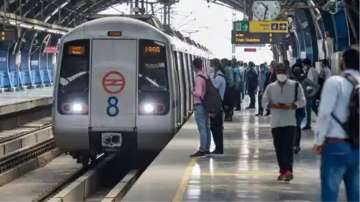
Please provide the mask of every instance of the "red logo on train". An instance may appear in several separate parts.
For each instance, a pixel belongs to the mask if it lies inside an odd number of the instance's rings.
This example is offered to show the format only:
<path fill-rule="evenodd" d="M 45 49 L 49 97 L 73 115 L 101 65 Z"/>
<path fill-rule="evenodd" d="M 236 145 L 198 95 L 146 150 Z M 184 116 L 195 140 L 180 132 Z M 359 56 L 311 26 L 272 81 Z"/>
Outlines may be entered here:
<path fill-rule="evenodd" d="M 122 92 L 125 87 L 126 83 L 125 78 L 120 72 L 116 71 L 110 71 L 103 76 L 102 83 L 104 89 L 107 93 L 112 94 L 117 94 Z"/>

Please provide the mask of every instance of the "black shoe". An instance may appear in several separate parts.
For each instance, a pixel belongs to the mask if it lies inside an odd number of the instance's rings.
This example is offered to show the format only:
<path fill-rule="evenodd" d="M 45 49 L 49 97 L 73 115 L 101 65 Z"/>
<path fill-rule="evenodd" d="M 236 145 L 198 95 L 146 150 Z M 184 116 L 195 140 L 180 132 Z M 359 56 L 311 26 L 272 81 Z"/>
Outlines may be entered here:
<path fill-rule="evenodd" d="M 225 153 L 223 151 L 219 151 L 215 150 L 209 154 L 214 155 L 222 155 Z"/>
<path fill-rule="evenodd" d="M 191 158 L 196 157 L 201 157 L 205 156 L 211 152 L 206 152 L 198 151 L 190 155 Z"/>
<path fill-rule="evenodd" d="M 305 130 L 310 130 L 311 128 L 311 126 L 306 126 L 302 129 Z"/>
<path fill-rule="evenodd" d="M 301 148 L 297 146 L 295 146 L 294 149 L 294 154 L 298 154 L 301 150 Z"/>
<path fill-rule="evenodd" d="M 259 113 L 254 116 L 261 116 L 263 115 Z"/>
<path fill-rule="evenodd" d="M 270 112 L 268 112 L 264 115 L 267 116 L 271 115 L 270 114 Z"/>

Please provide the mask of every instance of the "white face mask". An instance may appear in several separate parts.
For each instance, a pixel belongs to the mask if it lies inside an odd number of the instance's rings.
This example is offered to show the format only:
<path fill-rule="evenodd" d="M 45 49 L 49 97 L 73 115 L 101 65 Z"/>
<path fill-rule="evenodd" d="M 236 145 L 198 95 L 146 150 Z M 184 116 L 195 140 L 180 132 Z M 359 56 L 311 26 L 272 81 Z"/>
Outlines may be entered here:
<path fill-rule="evenodd" d="M 285 82 L 287 79 L 288 78 L 286 74 L 277 74 L 276 76 L 278 81 L 281 82 Z"/>

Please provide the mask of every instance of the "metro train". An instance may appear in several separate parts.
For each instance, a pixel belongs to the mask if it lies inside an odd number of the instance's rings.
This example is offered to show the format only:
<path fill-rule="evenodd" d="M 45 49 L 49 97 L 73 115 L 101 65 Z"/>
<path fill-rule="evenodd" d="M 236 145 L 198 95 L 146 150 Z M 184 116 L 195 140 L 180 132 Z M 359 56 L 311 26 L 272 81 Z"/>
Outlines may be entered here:
<path fill-rule="evenodd" d="M 116 152 L 124 150 L 149 151 L 161 150 L 192 113 L 193 107 L 192 92 L 193 84 L 193 74 L 190 62 L 196 57 L 202 58 L 206 67 L 212 54 L 203 46 L 187 38 L 181 38 L 176 34 L 164 31 L 158 27 L 158 20 L 152 16 L 139 19 L 131 17 L 105 17 L 87 22 L 75 28 L 62 38 L 60 44 L 60 49 L 54 95 L 53 117 L 54 123 L 53 130 L 57 146 L 65 152 L 69 153 L 80 162 L 87 163 L 97 155 L 104 152 Z"/>

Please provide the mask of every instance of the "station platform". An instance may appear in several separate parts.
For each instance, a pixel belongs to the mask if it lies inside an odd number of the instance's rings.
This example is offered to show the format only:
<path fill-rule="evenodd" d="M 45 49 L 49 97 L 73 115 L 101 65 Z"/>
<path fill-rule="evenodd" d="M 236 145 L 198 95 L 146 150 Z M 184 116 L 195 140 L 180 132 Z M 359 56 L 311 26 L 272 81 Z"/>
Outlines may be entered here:
<path fill-rule="evenodd" d="M 235 112 L 234 122 L 224 122 L 224 156 L 212 156 L 197 158 L 189 158 L 190 154 L 197 150 L 199 142 L 199 136 L 194 118 L 189 120 L 140 177 L 122 201 L 320 201 L 320 182 L 319 171 L 320 157 L 312 154 L 311 149 L 313 142 L 313 133 L 309 131 L 303 131 L 303 137 L 301 145 L 302 149 L 300 153 L 294 156 L 294 179 L 290 182 L 277 182 L 278 168 L 271 134 L 270 117 L 256 117 L 254 111 Z M 343 185 L 338 200 L 345 200 Z"/>
<path fill-rule="evenodd" d="M 52 104 L 53 98 L 53 87 L 43 87 L 45 88 L 26 89 L 22 91 L 0 93 L 0 115 L 4 115 L 14 113 L 21 111 L 28 110 L 36 107 L 49 105 Z"/>

